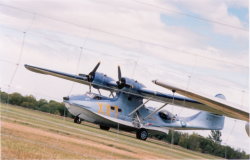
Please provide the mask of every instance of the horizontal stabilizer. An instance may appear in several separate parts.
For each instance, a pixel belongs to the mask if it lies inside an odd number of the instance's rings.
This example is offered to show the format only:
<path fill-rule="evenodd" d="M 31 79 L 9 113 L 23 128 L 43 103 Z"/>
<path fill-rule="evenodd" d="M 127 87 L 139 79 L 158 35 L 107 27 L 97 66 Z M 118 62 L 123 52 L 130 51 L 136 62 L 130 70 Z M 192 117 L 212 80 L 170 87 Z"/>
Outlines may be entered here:
<path fill-rule="evenodd" d="M 211 97 L 203 95 L 203 94 L 188 90 L 185 90 L 169 84 L 156 80 L 154 81 L 152 81 L 156 84 L 163 87 L 176 92 L 177 93 L 193 99 L 205 105 L 206 105 L 207 111 L 211 112 L 211 113 L 223 115 L 233 118 L 246 121 L 248 122 L 249 120 L 249 113 L 244 111 L 238 108 L 241 108 L 241 106 L 234 104 L 223 99 L 218 97 Z M 195 109 L 195 104 L 194 107 Z"/>

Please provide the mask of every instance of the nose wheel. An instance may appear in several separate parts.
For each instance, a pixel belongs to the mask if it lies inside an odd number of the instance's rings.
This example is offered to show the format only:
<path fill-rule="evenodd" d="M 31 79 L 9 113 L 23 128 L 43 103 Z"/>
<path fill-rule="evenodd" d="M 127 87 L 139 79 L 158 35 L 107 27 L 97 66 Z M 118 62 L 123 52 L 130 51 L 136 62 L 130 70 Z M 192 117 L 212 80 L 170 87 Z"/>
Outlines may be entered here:
<path fill-rule="evenodd" d="M 146 140 L 148 136 L 148 134 L 147 130 L 142 128 L 142 129 L 137 130 L 136 135 L 137 139 L 144 140 Z"/>
<path fill-rule="evenodd" d="M 74 123 L 80 124 L 81 122 L 81 120 L 77 115 L 74 119 Z"/>

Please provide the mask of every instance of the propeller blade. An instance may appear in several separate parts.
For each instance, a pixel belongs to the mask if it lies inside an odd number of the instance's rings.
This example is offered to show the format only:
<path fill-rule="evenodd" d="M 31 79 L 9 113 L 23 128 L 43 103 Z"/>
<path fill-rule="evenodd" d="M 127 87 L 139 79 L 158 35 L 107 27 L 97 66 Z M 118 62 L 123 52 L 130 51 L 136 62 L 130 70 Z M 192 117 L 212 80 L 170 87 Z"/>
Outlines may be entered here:
<path fill-rule="evenodd" d="M 87 75 L 85 76 L 87 77 L 89 82 L 92 82 L 94 80 L 95 74 L 100 64 L 100 62 L 98 62 L 98 63 L 92 71 Z"/>
<path fill-rule="evenodd" d="M 119 89 L 121 89 L 125 87 L 129 87 L 131 86 L 126 84 L 126 79 L 122 77 L 121 73 L 121 69 L 119 65 L 118 68 L 118 81 L 116 82 Z"/>
<path fill-rule="evenodd" d="M 89 74 L 90 75 L 94 75 L 98 68 L 100 64 L 100 62 L 98 62 L 98 63 L 95 67 Z"/>
<path fill-rule="evenodd" d="M 118 79 L 120 82 L 122 77 L 121 74 L 121 70 L 119 65 L 118 68 Z"/>

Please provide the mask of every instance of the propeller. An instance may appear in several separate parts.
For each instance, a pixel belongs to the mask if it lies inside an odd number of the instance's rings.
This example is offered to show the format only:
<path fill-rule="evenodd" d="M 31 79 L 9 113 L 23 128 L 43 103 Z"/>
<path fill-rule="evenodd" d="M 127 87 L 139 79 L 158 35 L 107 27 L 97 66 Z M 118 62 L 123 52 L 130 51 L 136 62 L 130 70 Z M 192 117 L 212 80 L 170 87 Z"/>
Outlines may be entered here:
<path fill-rule="evenodd" d="M 121 89 L 125 87 L 127 87 L 131 88 L 131 85 L 127 84 L 126 83 L 126 79 L 122 77 L 121 72 L 120 66 L 118 66 L 118 81 L 116 82 L 119 89 Z"/>
<path fill-rule="evenodd" d="M 100 62 L 98 62 L 98 63 L 95 67 L 87 76 L 89 82 L 92 82 L 94 80 L 95 74 L 100 64 Z"/>
<path fill-rule="evenodd" d="M 79 76 L 86 77 L 88 81 L 89 82 L 93 82 L 94 78 L 95 78 L 95 74 L 100 64 L 100 62 L 98 62 L 98 63 L 94 68 L 88 75 L 84 74 L 79 74 Z M 91 92 L 91 83 L 89 87 L 89 92 Z"/>
<path fill-rule="evenodd" d="M 94 80 L 95 74 L 100 64 L 100 62 L 98 62 L 98 63 L 94 68 L 88 75 L 84 74 L 79 74 L 79 76 L 86 77 L 88 81 L 88 82 L 92 82 Z"/>

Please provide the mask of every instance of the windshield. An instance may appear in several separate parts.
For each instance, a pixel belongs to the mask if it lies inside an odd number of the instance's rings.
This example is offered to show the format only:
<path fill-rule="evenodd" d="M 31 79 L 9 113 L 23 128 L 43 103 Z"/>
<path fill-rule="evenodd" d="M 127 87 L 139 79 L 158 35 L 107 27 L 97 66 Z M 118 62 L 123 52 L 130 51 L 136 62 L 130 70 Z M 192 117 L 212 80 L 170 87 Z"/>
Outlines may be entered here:
<path fill-rule="evenodd" d="M 88 92 L 84 94 L 86 95 L 84 96 L 90 97 L 88 98 L 93 98 L 97 95 L 96 94 Z"/>
<path fill-rule="evenodd" d="M 92 99 L 101 100 L 103 98 L 101 96 L 94 93 L 93 93 L 88 92 L 84 95 Z"/>

